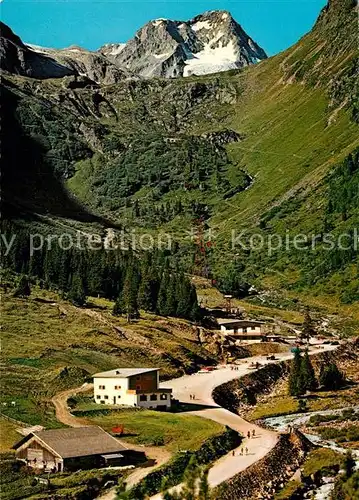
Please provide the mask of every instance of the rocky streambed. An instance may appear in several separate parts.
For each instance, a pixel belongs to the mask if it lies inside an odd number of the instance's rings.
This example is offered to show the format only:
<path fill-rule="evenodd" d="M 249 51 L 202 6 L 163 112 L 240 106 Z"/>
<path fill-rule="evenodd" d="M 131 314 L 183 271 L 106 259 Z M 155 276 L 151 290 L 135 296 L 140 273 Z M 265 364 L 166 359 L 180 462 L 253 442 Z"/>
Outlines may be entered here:
<path fill-rule="evenodd" d="M 323 439 L 320 435 L 315 433 L 315 429 L 310 433 L 307 425 L 312 417 L 318 415 L 324 416 L 329 415 L 337 415 L 339 418 L 347 408 L 342 409 L 318 411 L 307 413 L 302 413 L 273 417 L 267 418 L 262 420 L 263 424 L 267 427 L 283 433 L 290 428 L 300 429 L 298 428 L 305 428 L 304 434 L 307 439 L 317 446 L 330 449 L 336 452 L 344 454 L 347 453 L 348 449 L 340 446 L 335 441 Z M 336 476 L 322 476 L 319 481 L 314 480 L 313 483 L 304 494 L 304 498 L 314 498 L 314 500 L 328 500 L 334 488 Z M 352 454 L 355 461 L 355 468 L 359 471 L 359 449 L 352 449 Z M 359 406 L 351 408 L 357 412 L 359 411 Z"/>

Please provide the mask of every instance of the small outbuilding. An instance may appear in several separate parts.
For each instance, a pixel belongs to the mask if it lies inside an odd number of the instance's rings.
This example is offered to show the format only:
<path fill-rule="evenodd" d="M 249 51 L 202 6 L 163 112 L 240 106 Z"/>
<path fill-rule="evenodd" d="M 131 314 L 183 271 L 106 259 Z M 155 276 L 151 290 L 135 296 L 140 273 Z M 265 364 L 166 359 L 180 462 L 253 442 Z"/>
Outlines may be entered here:
<path fill-rule="evenodd" d="M 53 472 L 72 471 L 82 469 L 99 468 L 114 465 L 119 466 L 132 465 L 145 460 L 145 454 L 128 449 L 115 438 L 98 426 L 91 426 L 87 427 L 45 430 L 38 432 L 31 432 L 14 446 L 16 458 L 25 462 L 28 466 Z"/>

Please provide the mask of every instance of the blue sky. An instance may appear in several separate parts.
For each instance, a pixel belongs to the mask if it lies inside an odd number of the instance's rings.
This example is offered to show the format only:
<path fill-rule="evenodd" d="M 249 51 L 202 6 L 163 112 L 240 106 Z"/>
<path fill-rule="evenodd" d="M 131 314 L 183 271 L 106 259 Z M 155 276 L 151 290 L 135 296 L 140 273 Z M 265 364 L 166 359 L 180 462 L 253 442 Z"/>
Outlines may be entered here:
<path fill-rule="evenodd" d="M 51 1 L 37 0 L 3 0 L 1 4 L 1 19 L 6 23 L 26 42 L 44 46 L 60 48 L 74 44 L 95 50 L 105 43 L 126 41 L 134 35 L 135 31 L 148 21 L 160 17 L 182 20 L 186 20 L 207 10 L 220 9 L 229 10 L 246 31 L 253 38 L 271 55 L 280 52 L 294 43 L 304 34 L 310 30 L 326 0 L 234 0 L 180 1 L 176 0 L 146 1 L 100 0 L 96 1 L 80 0 L 55 0 Z"/>

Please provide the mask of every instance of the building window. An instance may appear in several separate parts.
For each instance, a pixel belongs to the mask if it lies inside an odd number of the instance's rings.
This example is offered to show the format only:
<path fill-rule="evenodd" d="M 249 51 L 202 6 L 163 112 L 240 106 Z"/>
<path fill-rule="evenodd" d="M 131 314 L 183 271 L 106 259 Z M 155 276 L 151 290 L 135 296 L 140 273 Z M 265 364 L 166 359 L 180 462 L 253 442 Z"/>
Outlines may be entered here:
<path fill-rule="evenodd" d="M 136 390 L 140 391 L 141 390 L 141 386 L 139 385 L 137 385 L 136 388 Z"/>
<path fill-rule="evenodd" d="M 142 378 L 139 376 L 137 376 L 136 379 L 138 381 Z"/>
<path fill-rule="evenodd" d="M 97 395 L 96 397 L 97 399 L 101 399 L 101 395 Z"/>
<path fill-rule="evenodd" d="M 106 389 L 105 388 L 105 386 L 103 385 L 99 385 L 99 389 L 102 390 Z"/>
<path fill-rule="evenodd" d="M 101 404 L 105 404 L 105 401 L 103 400 L 100 401 Z"/>
<path fill-rule="evenodd" d="M 116 390 L 120 390 L 121 388 L 121 386 L 115 386 L 114 389 Z"/>
<path fill-rule="evenodd" d="M 243 329 L 243 333 L 247 333 L 247 327 L 244 327 Z"/>
<path fill-rule="evenodd" d="M 104 399 L 108 400 L 109 398 L 107 394 L 106 396 L 105 394 Z"/>
<path fill-rule="evenodd" d="M 140 395 L 140 401 L 147 401 L 147 396 L 145 395 Z"/>
<path fill-rule="evenodd" d="M 150 397 L 150 400 L 153 401 L 157 401 L 157 395 L 156 394 L 152 394 Z"/>
<path fill-rule="evenodd" d="M 167 400 L 167 394 L 161 394 L 160 397 L 161 400 Z"/>

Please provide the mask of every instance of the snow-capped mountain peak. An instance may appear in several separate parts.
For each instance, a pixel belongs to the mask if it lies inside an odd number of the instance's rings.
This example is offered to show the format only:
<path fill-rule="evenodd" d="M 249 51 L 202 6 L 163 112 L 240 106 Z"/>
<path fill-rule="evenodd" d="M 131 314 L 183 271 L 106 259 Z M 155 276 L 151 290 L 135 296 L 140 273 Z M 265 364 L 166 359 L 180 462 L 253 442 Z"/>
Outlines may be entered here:
<path fill-rule="evenodd" d="M 174 21 L 161 18 L 150 21 L 137 32 L 134 38 L 124 46 L 112 46 L 110 51 L 107 45 L 99 50 L 118 66 L 123 67 L 140 76 L 145 77 L 158 76 L 167 77 L 186 76 L 213 73 L 243 67 L 257 62 L 267 57 L 264 51 L 245 32 L 228 11 L 215 11 L 206 12 L 188 21 Z"/>

